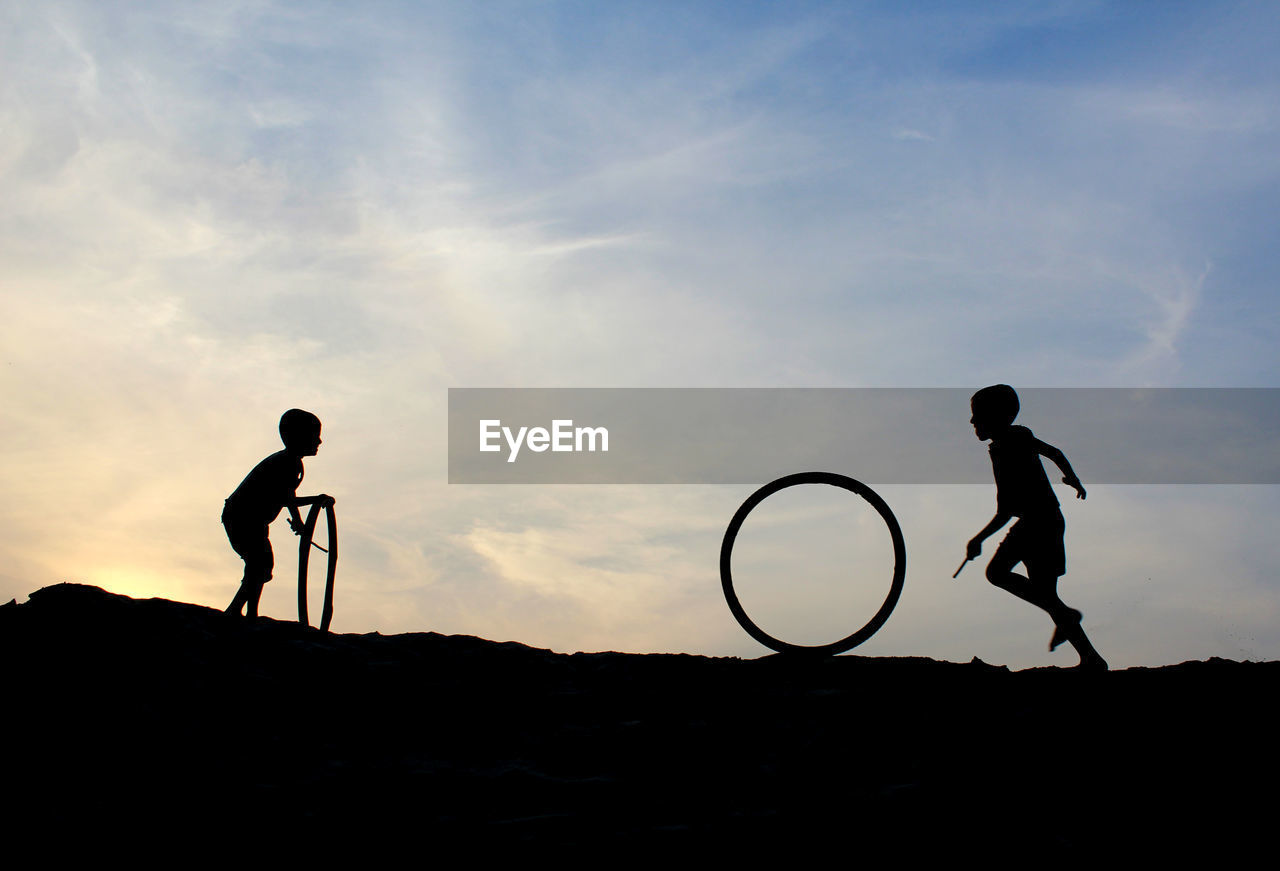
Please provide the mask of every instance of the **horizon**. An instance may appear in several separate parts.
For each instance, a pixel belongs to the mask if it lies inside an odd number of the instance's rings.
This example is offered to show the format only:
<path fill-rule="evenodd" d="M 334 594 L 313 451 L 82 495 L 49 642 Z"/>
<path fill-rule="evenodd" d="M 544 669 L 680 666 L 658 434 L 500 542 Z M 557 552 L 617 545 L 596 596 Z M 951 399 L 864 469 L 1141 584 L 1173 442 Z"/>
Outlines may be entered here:
<path fill-rule="evenodd" d="M 5 5 L 0 268 L 4 392 L 0 601 L 65 580 L 222 608 L 235 593 L 242 568 L 218 521 L 223 501 L 257 462 L 280 448 L 275 425 L 286 408 L 307 408 L 323 421 L 323 442 L 298 493 L 335 496 L 340 546 L 333 631 L 464 634 L 552 649 L 765 656 L 726 608 L 717 568 L 722 534 L 738 506 L 761 485 L 449 485 L 449 388 L 700 387 L 1276 387 L 1280 318 L 1273 219 L 1280 180 L 1280 8 L 1269 4 L 1055 3 L 1028 9 L 928 3 L 733 4 L 297 4 L 265 2 Z M 1280 489 L 1273 485 L 1112 485 L 1076 466 L 1089 497 L 1081 503 L 1046 465 L 1066 518 L 1067 573 L 1058 586 L 1114 669 L 1211 658 L 1280 660 Z M 953 581 L 967 542 L 995 513 L 994 485 L 873 485 L 897 516 L 908 546 L 904 593 L 888 623 L 852 653 L 1033 666 L 1076 664 L 1071 652 L 1047 653 L 1050 622 L 981 577 L 998 537 Z M 768 631 L 795 643 L 824 644 L 861 627 L 889 588 L 882 526 L 867 507 L 811 488 L 766 501 L 739 538 L 743 605 Z M 280 520 L 272 526 L 277 568 L 261 613 L 296 619 L 295 539 Z M 987 453 L 961 407 L 945 437 L 964 440 L 989 472 Z M 1077 454 L 1029 410 L 1019 421 L 1075 461 Z"/>

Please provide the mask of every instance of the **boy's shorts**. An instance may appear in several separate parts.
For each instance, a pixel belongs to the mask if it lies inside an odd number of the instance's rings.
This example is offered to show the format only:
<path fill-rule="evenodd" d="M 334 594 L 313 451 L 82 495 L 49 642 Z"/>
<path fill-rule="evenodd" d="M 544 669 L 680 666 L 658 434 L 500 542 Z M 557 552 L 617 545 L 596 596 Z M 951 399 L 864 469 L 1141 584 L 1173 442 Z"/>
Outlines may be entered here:
<path fill-rule="evenodd" d="M 1065 521 L 1060 511 L 1053 511 L 1041 515 L 1018 518 L 997 549 L 993 562 L 998 559 L 1005 561 L 1010 567 L 1022 561 L 1031 577 L 1059 577 L 1065 574 L 1065 552 L 1064 543 Z"/>
<path fill-rule="evenodd" d="M 265 583 L 271 580 L 274 564 L 274 557 L 268 534 L 268 526 L 264 524 L 237 522 L 236 518 L 228 513 L 225 508 L 221 519 L 232 547 L 245 563 L 245 580 Z"/>

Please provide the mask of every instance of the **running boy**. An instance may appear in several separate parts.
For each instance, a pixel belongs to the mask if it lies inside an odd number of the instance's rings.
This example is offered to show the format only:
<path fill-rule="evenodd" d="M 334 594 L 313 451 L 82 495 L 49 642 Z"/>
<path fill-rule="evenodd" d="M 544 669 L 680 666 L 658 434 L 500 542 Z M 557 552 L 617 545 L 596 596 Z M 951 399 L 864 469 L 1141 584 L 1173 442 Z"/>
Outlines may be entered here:
<path fill-rule="evenodd" d="M 245 562 L 244 575 L 239 589 L 225 612 L 239 615 L 243 607 L 249 619 L 256 618 L 263 585 L 271 579 L 274 559 L 268 535 L 269 525 L 286 506 L 290 513 L 289 525 L 296 535 L 304 528 L 297 507 L 314 503 L 322 505 L 332 504 L 334 500 L 328 495 L 298 498 L 295 494 L 304 474 L 302 457 L 316 455 L 320 443 L 321 422 L 314 414 L 298 409 L 289 409 L 279 420 L 279 433 L 285 448 L 258 463 L 225 502 L 222 521 L 232 547 Z"/>
<path fill-rule="evenodd" d="M 1048 649 L 1052 650 L 1069 641 L 1080 656 L 1080 668 L 1107 670 L 1107 664 L 1090 643 L 1081 625 L 1082 613 L 1064 604 L 1056 591 L 1058 578 L 1065 573 L 1064 519 L 1039 457 L 1051 459 L 1064 475 L 1063 482 L 1076 490 L 1078 499 L 1085 499 L 1085 490 L 1062 451 L 1035 438 L 1029 428 L 1012 425 L 1020 407 L 1014 388 L 1002 384 L 983 388 L 971 397 L 972 422 L 978 440 L 991 440 L 989 449 L 997 491 L 997 512 L 991 521 L 967 544 L 967 562 L 981 554 L 982 541 L 1005 526 L 1013 518 L 1018 518 L 998 547 L 987 568 L 986 577 L 993 584 L 1046 611 L 1056 626 Z M 1020 562 L 1026 566 L 1027 577 L 1011 571 Z"/>

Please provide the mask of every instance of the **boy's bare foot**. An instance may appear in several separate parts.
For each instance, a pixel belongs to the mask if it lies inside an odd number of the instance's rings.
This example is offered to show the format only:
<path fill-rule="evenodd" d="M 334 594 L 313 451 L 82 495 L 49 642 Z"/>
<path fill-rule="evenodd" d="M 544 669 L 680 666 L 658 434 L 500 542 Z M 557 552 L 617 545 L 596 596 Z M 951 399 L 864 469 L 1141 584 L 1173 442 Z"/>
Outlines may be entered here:
<path fill-rule="evenodd" d="M 1059 646 L 1069 640 L 1071 635 L 1076 631 L 1082 621 L 1082 613 L 1074 609 L 1068 609 L 1064 619 L 1056 623 L 1054 632 L 1049 645 L 1049 651 L 1054 651 Z"/>
<path fill-rule="evenodd" d="M 1108 663 L 1099 655 L 1095 653 L 1093 657 L 1083 658 L 1076 668 L 1081 671 L 1107 671 L 1109 667 Z"/>

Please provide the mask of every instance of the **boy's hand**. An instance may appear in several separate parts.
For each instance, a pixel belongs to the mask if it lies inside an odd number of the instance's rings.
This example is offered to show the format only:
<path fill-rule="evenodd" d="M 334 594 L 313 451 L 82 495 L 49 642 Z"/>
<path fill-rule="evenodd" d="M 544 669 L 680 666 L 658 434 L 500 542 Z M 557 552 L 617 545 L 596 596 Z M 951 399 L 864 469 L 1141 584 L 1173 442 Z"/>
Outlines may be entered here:
<path fill-rule="evenodd" d="M 316 497 L 316 504 L 322 508 L 334 507 L 336 501 L 333 497 L 326 494 L 321 494 Z"/>
<path fill-rule="evenodd" d="M 295 535 L 301 535 L 305 525 L 300 521 L 290 516 L 288 522 L 291 529 Z"/>
<path fill-rule="evenodd" d="M 982 544 L 982 539 L 975 537 L 968 542 L 966 550 L 966 560 L 974 560 L 981 554 Z"/>
<path fill-rule="evenodd" d="M 1086 492 L 1081 481 L 1075 476 L 1071 476 L 1069 477 L 1064 477 L 1063 482 L 1077 491 L 1077 498 L 1084 500 L 1086 497 Z"/>

